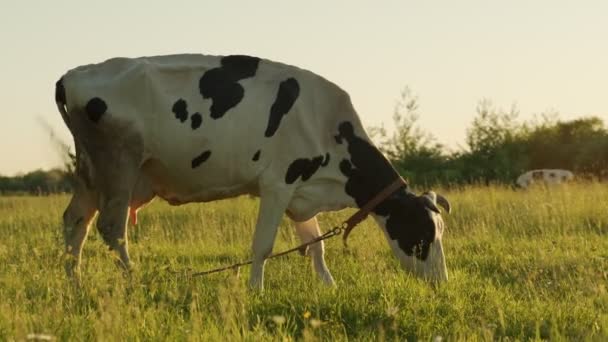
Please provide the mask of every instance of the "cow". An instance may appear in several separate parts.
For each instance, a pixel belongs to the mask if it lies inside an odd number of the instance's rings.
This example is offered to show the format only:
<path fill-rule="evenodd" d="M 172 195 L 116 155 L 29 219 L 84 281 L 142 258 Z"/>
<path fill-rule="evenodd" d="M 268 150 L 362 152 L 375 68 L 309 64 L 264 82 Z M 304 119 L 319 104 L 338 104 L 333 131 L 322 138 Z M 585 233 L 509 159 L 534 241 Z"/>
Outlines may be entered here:
<path fill-rule="evenodd" d="M 173 205 L 211 201 L 248 194 L 260 197 L 259 211 L 252 244 L 252 261 L 249 283 L 252 288 L 263 289 L 264 264 L 273 247 L 279 224 L 284 213 L 295 222 L 295 230 L 303 243 L 322 235 L 316 217 L 319 212 L 361 207 L 400 176 L 366 134 L 348 94 L 335 84 L 312 72 L 277 62 L 245 55 L 214 56 L 193 54 L 174 55 L 133 58 L 114 58 L 101 63 L 81 66 L 69 71 L 56 82 L 55 97 L 58 109 L 74 140 L 76 156 L 76 183 L 74 193 L 63 215 L 66 261 L 65 267 L 68 275 L 79 280 L 81 253 L 91 219 L 99 211 L 97 228 L 106 244 L 119 255 L 119 265 L 128 270 L 133 266 L 129 258 L 126 221 L 136 222 L 137 210 L 157 196 Z M 391 248 L 405 270 L 432 282 L 448 280 L 442 241 L 444 226 L 438 205 L 449 211 L 450 205 L 446 198 L 431 191 L 418 195 L 405 185 L 377 205 L 371 213 L 384 233 Z M 335 284 L 325 262 L 323 241 L 310 246 L 309 251 L 315 271 L 324 283 Z"/>
<path fill-rule="evenodd" d="M 534 184 L 538 184 L 551 185 L 559 184 L 570 181 L 574 179 L 574 175 L 571 171 L 559 169 L 538 169 L 528 171 L 519 176 L 516 181 L 516 186 L 520 188 L 528 188 Z"/>

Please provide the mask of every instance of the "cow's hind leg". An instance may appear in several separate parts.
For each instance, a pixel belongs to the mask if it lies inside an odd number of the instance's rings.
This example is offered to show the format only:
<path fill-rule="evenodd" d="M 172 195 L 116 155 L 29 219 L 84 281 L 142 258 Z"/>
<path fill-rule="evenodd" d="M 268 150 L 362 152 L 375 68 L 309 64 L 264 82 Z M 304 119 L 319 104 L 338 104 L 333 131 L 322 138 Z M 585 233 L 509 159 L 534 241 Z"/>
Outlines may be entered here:
<path fill-rule="evenodd" d="M 97 224 L 98 229 L 109 248 L 117 252 L 120 259 L 120 266 L 127 270 L 132 267 L 128 251 L 128 242 L 126 226 L 126 222 L 128 214 L 129 200 L 129 196 L 113 196 L 102 203 L 99 218 Z"/>
<path fill-rule="evenodd" d="M 111 250 L 116 251 L 120 257 L 120 261 L 119 265 L 128 270 L 132 267 L 128 251 L 127 222 L 129 207 L 134 188 L 137 181 L 139 172 L 137 167 L 138 163 L 126 151 L 117 155 L 101 156 L 105 160 L 105 164 L 99 163 L 95 166 L 98 172 L 99 180 L 102 185 L 99 190 L 100 194 L 99 205 L 99 217 L 97 223 L 97 228 L 105 242 Z"/>
<path fill-rule="evenodd" d="M 75 176 L 74 193 L 70 202 L 63 215 L 64 231 L 64 235 L 66 250 L 65 270 L 69 278 L 80 279 L 80 271 L 81 253 L 88 231 L 89 225 L 96 211 L 96 195 L 94 191 L 86 187 L 83 181 L 79 178 Z"/>
<path fill-rule="evenodd" d="M 313 266 L 316 272 L 323 282 L 328 285 L 334 285 L 334 280 L 324 260 L 324 241 L 320 241 L 309 246 L 308 250 L 311 257 Z M 302 243 L 308 242 L 320 236 L 321 234 L 319 226 L 316 217 L 303 222 L 295 222 L 296 231 Z"/>
<path fill-rule="evenodd" d="M 259 290 L 263 290 L 265 260 L 271 254 L 280 222 L 289 202 L 292 192 L 285 189 L 266 189 L 262 188 L 260 191 L 260 207 L 252 245 L 253 257 L 251 268 L 250 287 Z"/>

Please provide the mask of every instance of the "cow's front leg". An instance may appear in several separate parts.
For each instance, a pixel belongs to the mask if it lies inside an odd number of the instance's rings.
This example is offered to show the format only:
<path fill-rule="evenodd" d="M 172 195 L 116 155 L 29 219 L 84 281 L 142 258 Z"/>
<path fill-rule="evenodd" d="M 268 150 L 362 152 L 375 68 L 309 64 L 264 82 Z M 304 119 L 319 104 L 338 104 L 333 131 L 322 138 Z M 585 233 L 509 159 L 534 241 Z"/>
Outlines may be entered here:
<path fill-rule="evenodd" d="M 265 260 L 271 254 L 280 222 L 289 202 L 291 195 L 290 191 L 283 189 L 261 189 L 260 196 L 260 207 L 254 235 L 252 248 L 253 256 L 250 279 L 249 283 L 251 288 L 259 290 L 263 290 Z"/>
<path fill-rule="evenodd" d="M 311 245 L 310 245 L 308 249 L 311 256 L 313 267 L 318 275 L 325 284 L 330 286 L 335 284 L 334 280 L 329 270 L 326 265 L 324 258 L 324 241 L 320 241 Z M 315 216 L 313 218 L 303 222 L 295 222 L 296 231 L 299 236 L 302 243 L 306 243 L 322 235 L 316 218 Z"/>

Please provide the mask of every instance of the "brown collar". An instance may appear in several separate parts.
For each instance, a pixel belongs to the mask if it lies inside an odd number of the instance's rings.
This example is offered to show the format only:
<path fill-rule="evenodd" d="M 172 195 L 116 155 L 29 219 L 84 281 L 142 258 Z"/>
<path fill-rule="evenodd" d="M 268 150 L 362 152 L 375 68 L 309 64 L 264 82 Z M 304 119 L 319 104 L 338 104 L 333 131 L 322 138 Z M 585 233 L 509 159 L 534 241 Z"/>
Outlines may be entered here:
<path fill-rule="evenodd" d="M 407 183 L 402 177 L 398 176 L 398 178 L 392 183 L 381 191 L 350 217 L 344 222 L 342 226 L 344 230 L 343 240 L 345 247 L 347 244 L 347 239 L 349 235 L 353 228 L 366 218 L 371 211 L 376 207 L 384 200 L 394 193 L 397 190 L 403 186 L 407 188 Z"/>

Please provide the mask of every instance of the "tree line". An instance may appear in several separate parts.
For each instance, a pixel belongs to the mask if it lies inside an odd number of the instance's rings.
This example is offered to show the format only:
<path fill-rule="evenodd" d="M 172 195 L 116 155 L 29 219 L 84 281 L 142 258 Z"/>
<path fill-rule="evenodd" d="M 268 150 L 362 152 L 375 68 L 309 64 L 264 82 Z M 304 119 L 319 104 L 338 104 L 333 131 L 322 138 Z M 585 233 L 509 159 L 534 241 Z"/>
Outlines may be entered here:
<path fill-rule="evenodd" d="M 0 176 L 0 194 L 9 194 L 13 195 L 18 194 L 30 194 L 43 195 L 53 193 L 67 192 L 71 191 L 71 185 L 70 178 L 65 170 L 57 168 L 58 169 L 46 170 L 38 170 L 19 175 L 12 177 Z"/>
<path fill-rule="evenodd" d="M 373 127 L 369 130 L 372 137 L 400 173 L 415 184 L 432 186 L 439 185 L 492 184 L 490 183 L 513 184 L 517 177 L 528 170 L 547 168 L 565 169 L 573 171 L 578 178 L 606 179 L 608 175 L 608 131 L 600 118 L 591 116 L 572 120 L 560 120 L 558 113 L 545 113 L 530 121 L 519 121 L 519 109 L 514 105 L 507 109 L 497 108 L 488 100 L 480 100 L 476 108 L 476 115 L 466 131 L 466 148 L 451 151 L 436 141 L 435 137 L 419 128 L 417 122 L 419 115 L 418 98 L 406 87 L 395 107 L 393 118 L 395 130 L 390 134 L 382 127 Z"/>
<path fill-rule="evenodd" d="M 577 177 L 591 178 L 603 180 L 608 177 L 608 131 L 600 117 L 585 117 L 573 120 L 560 120 L 556 113 L 545 113 L 530 121 L 519 121 L 519 111 L 515 105 L 508 109 L 497 108 L 488 100 L 482 100 L 477 104 L 475 117 L 466 130 L 466 146 L 452 151 L 439 143 L 435 137 L 418 126 L 419 110 L 419 100 L 409 89 L 405 87 L 395 106 L 393 116 L 394 129 L 389 134 L 383 126 L 368 128 L 370 135 L 382 151 L 405 178 L 420 186 L 447 186 L 473 184 L 512 184 L 519 175 L 528 170 L 547 168 L 567 169 L 574 172 Z M 48 171 L 38 170 L 13 177 L 0 176 L 0 194 L 26 193 L 31 194 L 44 194 L 70 191 L 75 159 L 68 145 L 57 140 L 55 134 L 50 130 L 51 136 L 64 160 L 64 166 Z"/>

